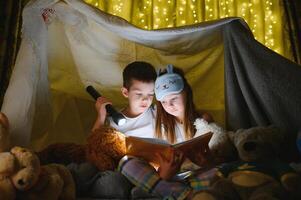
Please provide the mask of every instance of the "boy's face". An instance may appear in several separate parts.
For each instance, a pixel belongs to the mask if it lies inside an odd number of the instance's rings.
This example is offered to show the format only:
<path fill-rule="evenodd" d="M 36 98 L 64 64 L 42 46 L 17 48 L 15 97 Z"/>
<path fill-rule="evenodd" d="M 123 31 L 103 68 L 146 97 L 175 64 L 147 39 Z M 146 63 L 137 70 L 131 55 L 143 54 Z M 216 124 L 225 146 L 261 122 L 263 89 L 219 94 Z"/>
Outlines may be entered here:
<path fill-rule="evenodd" d="M 131 82 L 131 85 L 129 89 L 128 89 L 124 87 L 122 89 L 122 94 L 128 99 L 130 110 L 136 114 L 140 114 L 147 110 L 150 106 L 151 106 L 154 95 L 154 82 L 144 82 L 137 80 L 133 79 Z"/>

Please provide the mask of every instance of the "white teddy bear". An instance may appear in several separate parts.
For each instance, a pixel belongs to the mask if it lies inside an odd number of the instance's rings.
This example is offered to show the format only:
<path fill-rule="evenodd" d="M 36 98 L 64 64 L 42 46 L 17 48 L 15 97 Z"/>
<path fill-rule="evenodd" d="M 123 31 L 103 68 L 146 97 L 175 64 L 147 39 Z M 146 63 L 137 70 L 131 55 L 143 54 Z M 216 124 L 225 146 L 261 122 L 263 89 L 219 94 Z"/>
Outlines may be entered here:
<path fill-rule="evenodd" d="M 209 123 L 205 120 L 201 118 L 197 118 L 194 123 L 195 127 L 197 131 L 196 131 L 195 137 L 199 136 L 208 132 L 212 132 L 213 134 L 210 140 L 208 145 L 211 153 L 213 156 L 216 162 L 219 163 L 229 159 L 233 159 L 233 156 L 236 155 L 236 150 L 230 138 L 233 133 L 234 132 L 224 130 L 221 126 L 213 122 Z"/>

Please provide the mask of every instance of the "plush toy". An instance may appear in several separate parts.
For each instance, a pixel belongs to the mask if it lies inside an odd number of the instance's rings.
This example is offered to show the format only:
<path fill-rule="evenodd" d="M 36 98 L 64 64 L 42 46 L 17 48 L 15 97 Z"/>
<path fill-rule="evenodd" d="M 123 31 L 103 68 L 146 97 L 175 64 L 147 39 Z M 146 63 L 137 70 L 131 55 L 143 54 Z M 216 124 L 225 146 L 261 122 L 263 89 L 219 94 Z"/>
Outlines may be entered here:
<path fill-rule="evenodd" d="M 30 188 L 37 182 L 40 171 L 40 166 L 39 162 L 38 157 L 33 154 L 28 150 L 20 147 L 15 147 L 9 152 L 4 152 L 0 153 L 0 171 L 1 181 L 0 185 L 1 196 L 7 197 L 4 199 L 14 199 L 16 194 L 16 190 L 26 190 Z"/>
<path fill-rule="evenodd" d="M 9 123 L 7 118 L 5 114 L 0 112 L 0 152 L 3 152 L 9 149 L 10 144 L 9 131 Z"/>
<path fill-rule="evenodd" d="M 217 167 L 223 179 L 227 179 L 228 187 L 217 187 L 213 184 L 211 188 L 204 194 L 199 194 L 198 199 L 201 195 L 208 197 L 211 193 L 213 199 L 220 199 L 217 194 L 235 194 L 230 190 L 235 190 L 240 199 L 259 199 L 264 197 L 270 199 L 281 199 L 285 196 L 289 198 L 298 199 L 301 197 L 300 191 L 301 187 L 301 180 L 300 175 L 295 172 L 288 164 L 279 160 L 278 156 L 281 150 L 281 143 L 283 142 L 284 134 L 281 130 L 273 126 L 263 127 L 255 127 L 247 129 L 241 129 L 235 132 L 227 131 L 224 130 L 216 124 L 199 121 L 196 125 L 196 128 L 200 128 L 199 133 L 210 131 L 214 133 L 209 145 L 213 157 L 218 157 L 217 161 L 224 160 L 230 163 L 225 163 Z M 228 158 L 234 158 L 238 156 L 236 162 L 229 162 Z M 222 197 L 224 198 L 228 195 Z"/>
<path fill-rule="evenodd" d="M 125 135 L 108 126 L 104 126 L 92 132 L 91 132 L 87 139 L 87 144 L 83 145 L 70 143 L 58 143 L 52 144 L 37 153 L 40 158 L 44 164 L 49 163 L 57 163 L 68 164 L 73 162 L 75 163 L 90 162 L 95 165 L 98 169 L 102 171 L 107 170 L 114 170 L 118 165 L 119 160 L 125 155 L 126 151 L 125 140 Z"/>
<path fill-rule="evenodd" d="M 1 153 L 0 154 L 0 199 L 3 200 L 14 200 L 16 196 L 16 190 L 10 178 L 13 173 L 14 173 L 15 169 L 15 157 L 9 152 L 3 152 Z"/>
<path fill-rule="evenodd" d="M 18 192 L 17 198 L 24 199 L 37 200 L 41 199 L 46 200 L 59 200 L 57 199 L 76 200 L 75 189 L 75 185 L 74 181 L 70 172 L 64 165 L 58 164 L 49 164 L 41 167 L 41 172 L 38 180 L 35 185 L 28 190 Z"/>
<path fill-rule="evenodd" d="M 90 134 L 90 135 L 87 139 L 87 150 L 86 152 L 87 160 L 91 162 L 96 165 L 99 170 L 115 170 L 118 165 L 119 160 L 126 154 L 126 148 L 125 139 L 125 135 L 112 128 L 103 126 L 101 129 L 98 129 Z"/>
<path fill-rule="evenodd" d="M 75 199 L 75 185 L 73 180 L 71 174 L 65 166 L 61 165 L 47 165 L 41 166 L 37 155 L 25 148 L 19 147 L 13 147 L 10 152 L 6 152 L 0 153 L 0 199 L 38 199 L 47 199 L 51 200 L 64 199 Z"/>

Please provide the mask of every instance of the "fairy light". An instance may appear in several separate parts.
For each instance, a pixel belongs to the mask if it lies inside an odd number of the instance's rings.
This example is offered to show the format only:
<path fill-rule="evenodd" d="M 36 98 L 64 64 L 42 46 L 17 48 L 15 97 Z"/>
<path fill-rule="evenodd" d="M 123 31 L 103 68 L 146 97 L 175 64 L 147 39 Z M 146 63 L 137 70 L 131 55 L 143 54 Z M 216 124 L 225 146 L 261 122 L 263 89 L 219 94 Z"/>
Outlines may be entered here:
<path fill-rule="evenodd" d="M 124 18 L 135 25 L 142 28 L 149 29 L 155 28 L 173 27 L 178 25 L 182 25 L 201 22 L 203 20 L 211 20 L 216 18 L 220 18 L 232 16 L 236 13 L 247 21 L 252 32 L 257 34 L 257 38 L 255 34 L 254 35 L 255 39 L 258 39 L 269 47 L 279 48 L 282 51 L 283 46 L 277 47 L 283 43 L 277 39 L 279 34 L 274 35 L 279 27 L 279 23 L 282 23 L 282 16 L 278 16 L 279 10 L 278 2 L 271 0 L 246 0 L 242 1 L 228 0 L 202 0 L 204 7 L 200 6 L 198 1 L 194 0 L 154 0 L 136 1 L 140 3 L 129 3 L 129 1 L 123 0 L 112 0 L 111 3 L 106 3 L 110 6 L 104 6 L 101 0 L 83 0 L 86 2 L 100 9 L 104 10 L 108 8 L 107 12 Z M 131 11 L 135 14 L 129 20 L 128 11 L 131 7 L 137 10 Z M 203 12 L 204 12 L 206 18 L 202 19 Z M 264 8 L 257 10 L 257 7 L 262 7 Z M 138 6 L 133 7 L 131 5 L 133 4 Z M 264 36 L 259 36 L 260 34 Z"/>

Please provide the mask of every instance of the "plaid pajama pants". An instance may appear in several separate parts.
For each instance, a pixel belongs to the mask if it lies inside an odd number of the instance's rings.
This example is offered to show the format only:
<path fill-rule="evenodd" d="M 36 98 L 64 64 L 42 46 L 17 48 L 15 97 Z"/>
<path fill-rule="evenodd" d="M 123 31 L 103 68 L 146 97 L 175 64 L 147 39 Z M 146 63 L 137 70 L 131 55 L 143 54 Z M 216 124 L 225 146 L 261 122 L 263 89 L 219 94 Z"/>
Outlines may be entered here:
<path fill-rule="evenodd" d="M 161 196 L 165 199 L 182 200 L 186 198 L 190 192 L 195 191 L 206 189 L 210 186 L 212 182 L 217 176 L 218 169 L 214 168 L 206 172 L 192 176 L 184 181 L 178 182 L 166 181 L 160 178 L 157 172 L 150 164 L 143 160 L 138 158 L 129 156 L 124 156 L 121 160 L 117 169 L 125 176 L 135 185 L 143 189 L 148 192 Z"/>

